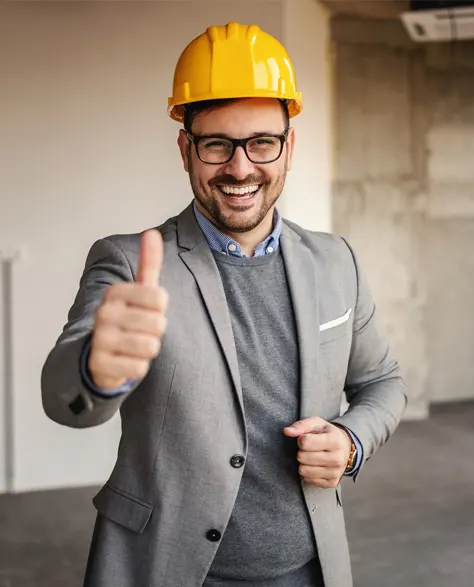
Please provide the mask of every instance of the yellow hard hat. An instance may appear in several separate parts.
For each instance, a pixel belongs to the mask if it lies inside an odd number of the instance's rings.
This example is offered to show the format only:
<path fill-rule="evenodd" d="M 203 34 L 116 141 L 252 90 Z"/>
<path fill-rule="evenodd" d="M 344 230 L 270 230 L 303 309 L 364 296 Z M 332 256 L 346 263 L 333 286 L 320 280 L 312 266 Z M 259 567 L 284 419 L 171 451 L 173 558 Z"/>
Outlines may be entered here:
<path fill-rule="evenodd" d="M 301 92 L 297 91 L 294 67 L 286 50 L 279 41 L 255 25 L 243 25 L 233 22 L 223 26 L 212 26 L 188 45 L 179 58 L 174 75 L 173 95 L 168 101 L 168 111 L 171 118 L 182 123 L 184 119 L 184 105 L 199 101 L 221 99 L 261 97 L 287 100 L 289 116 L 293 117 L 300 113 L 303 107 Z"/>

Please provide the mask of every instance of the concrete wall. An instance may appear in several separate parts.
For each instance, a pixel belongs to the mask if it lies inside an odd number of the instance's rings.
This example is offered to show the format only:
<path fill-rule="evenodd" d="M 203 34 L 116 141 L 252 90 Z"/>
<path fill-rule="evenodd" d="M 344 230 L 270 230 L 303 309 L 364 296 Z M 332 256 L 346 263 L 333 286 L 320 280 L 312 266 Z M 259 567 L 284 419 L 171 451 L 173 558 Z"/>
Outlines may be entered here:
<path fill-rule="evenodd" d="M 298 163 L 285 194 L 286 214 L 312 228 L 328 229 L 330 186 L 326 151 L 330 142 L 328 126 L 319 119 L 329 107 L 330 98 L 324 42 L 328 35 L 326 13 L 310 0 L 290 1 L 295 13 L 285 27 L 284 22 L 289 10 L 287 0 L 223 1 L 188 0 L 169 2 L 52 2 L 0 3 L 0 70 L 1 88 L 0 181 L 0 251 L 24 251 L 23 259 L 15 265 L 13 280 L 13 393 L 14 465 L 13 490 L 101 483 L 107 476 L 115 458 L 119 427 L 117 420 L 96 429 L 81 431 L 61 428 L 43 416 L 38 379 L 44 359 L 59 334 L 75 294 L 88 249 L 94 240 L 109 233 L 137 231 L 158 224 L 187 205 L 192 198 L 175 143 L 178 126 L 165 116 L 175 62 L 185 44 L 211 24 L 222 24 L 232 20 L 256 23 L 295 49 L 299 83 L 308 94 L 304 122 L 298 126 L 298 151 L 306 162 L 309 153 L 316 152 L 309 174 Z M 310 40 L 315 53 L 311 59 L 304 51 L 299 26 L 303 21 L 307 31 L 318 31 L 318 41 Z M 308 181 L 313 184 L 310 192 L 304 190 Z M 0 491 L 4 472 L 0 468 Z M 0 398 L 7 391 L 0 387 Z M 304 214 L 307 200 L 309 213 Z"/>
<path fill-rule="evenodd" d="M 334 188 L 334 230 L 347 236 L 357 249 L 369 276 L 384 325 L 404 369 L 411 395 L 407 417 L 424 417 L 430 402 L 474 397 L 474 310 L 469 302 L 474 294 L 473 219 L 474 169 L 472 165 L 473 139 L 473 43 L 459 43 L 452 48 L 452 62 L 446 62 L 447 47 L 417 46 L 408 41 L 400 23 L 343 22 L 334 22 L 333 31 L 336 59 L 336 168 Z"/>
<path fill-rule="evenodd" d="M 428 385 L 430 399 L 437 402 L 449 399 L 474 398 L 474 143 L 474 42 L 455 45 L 451 52 L 443 45 L 426 53 L 426 72 L 429 88 L 429 105 L 428 114 L 431 120 L 427 127 L 426 141 L 429 194 L 427 209 L 426 245 L 424 252 L 427 280 L 426 328 L 430 362 Z"/>

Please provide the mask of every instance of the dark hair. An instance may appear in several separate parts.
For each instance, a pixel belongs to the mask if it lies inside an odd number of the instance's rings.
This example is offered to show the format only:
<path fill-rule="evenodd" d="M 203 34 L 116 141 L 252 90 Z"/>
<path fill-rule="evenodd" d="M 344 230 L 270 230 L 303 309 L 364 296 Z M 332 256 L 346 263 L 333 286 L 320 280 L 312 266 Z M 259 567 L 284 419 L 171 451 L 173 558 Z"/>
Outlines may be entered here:
<path fill-rule="evenodd" d="M 234 102 L 237 98 L 232 98 L 228 99 L 218 99 L 194 102 L 184 106 L 184 128 L 187 132 L 191 133 L 192 124 L 195 118 L 200 114 L 204 112 L 208 112 L 217 108 L 226 106 Z M 285 119 L 285 130 L 289 129 L 289 122 L 288 101 L 283 100 L 279 100 L 283 110 Z"/>

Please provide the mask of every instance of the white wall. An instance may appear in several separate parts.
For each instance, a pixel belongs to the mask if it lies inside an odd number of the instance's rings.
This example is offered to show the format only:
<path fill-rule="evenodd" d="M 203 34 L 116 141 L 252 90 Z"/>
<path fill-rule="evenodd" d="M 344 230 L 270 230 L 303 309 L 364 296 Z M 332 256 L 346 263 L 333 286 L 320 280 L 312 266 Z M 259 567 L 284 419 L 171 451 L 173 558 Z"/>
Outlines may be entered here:
<path fill-rule="evenodd" d="M 231 20 L 254 22 L 294 47 L 303 70 L 302 85 L 308 88 L 306 127 L 302 124 L 298 157 L 308 160 L 307 146 L 315 147 L 319 156 L 312 163 L 312 173 L 308 176 L 300 162 L 296 164 L 286 198 L 290 216 L 303 218 L 302 186 L 309 180 L 327 177 L 326 160 L 320 153 L 326 148 L 326 134 L 321 142 L 310 129 L 321 110 L 312 81 L 312 60 L 304 57 L 296 20 L 290 19 L 287 31 L 281 24 L 288 11 L 282 2 L 269 0 L 232 2 L 189 0 L 170 2 L 107 2 L 1 3 L 0 8 L 0 76 L 2 80 L 0 153 L 3 169 L 0 178 L 0 249 L 24 249 L 27 255 L 16 266 L 14 276 L 14 368 L 15 490 L 101 483 L 106 478 L 115 458 L 119 429 L 118 419 L 97 429 L 73 430 L 60 427 L 47 419 L 42 410 L 39 384 L 41 368 L 65 321 L 66 314 L 76 292 L 87 251 L 94 240 L 109 233 L 138 231 L 157 224 L 185 207 L 192 198 L 175 143 L 178 126 L 166 117 L 166 107 L 175 63 L 185 44 L 211 24 L 222 24 Z M 305 215 L 306 224 L 326 225 L 329 189 L 321 179 L 319 204 L 309 203 L 316 221 Z M 311 0 L 300 3 L 318 27 Z M 296 207 L 291 204 L 294 191 L 300 198 Z"/>
<path fill-rule="evenodd" d="M 285 0 L 283 4 L 283 36 L 286 47 L 295 65 L 298 84 L 303 92 L 303 98 L 305 105 L 303 113 L 291 122 L 296 130 L 296 156 L 292 171 L 288 176 L 282 210 L 287 217 L 308 229 L 315 230 L 329 231 L 331 227 L 332 137 L 332 77 L 330 53 L 330 14 L 327 8 L 314 0 Z"/>

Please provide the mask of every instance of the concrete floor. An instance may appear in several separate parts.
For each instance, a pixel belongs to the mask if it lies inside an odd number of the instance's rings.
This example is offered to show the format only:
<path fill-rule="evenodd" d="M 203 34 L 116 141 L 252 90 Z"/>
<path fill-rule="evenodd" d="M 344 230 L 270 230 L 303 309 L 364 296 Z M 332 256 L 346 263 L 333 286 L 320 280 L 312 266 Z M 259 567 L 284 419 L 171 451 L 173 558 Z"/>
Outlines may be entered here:
<path fill-rule="evenodd" d="M 418 423 L 403 423 L 393 438 L 366 466 L 357 483 L 346 482 L 343 498 L 354 569 L 355 587 L 474 587 L 474 403 L 437 407 L 429 421 Z M 96 489 L 86 489 L 48 492 L 0 497 L 0 587 L 80 587 L 93 525 L 94 511 L 90 501 Z"/>

